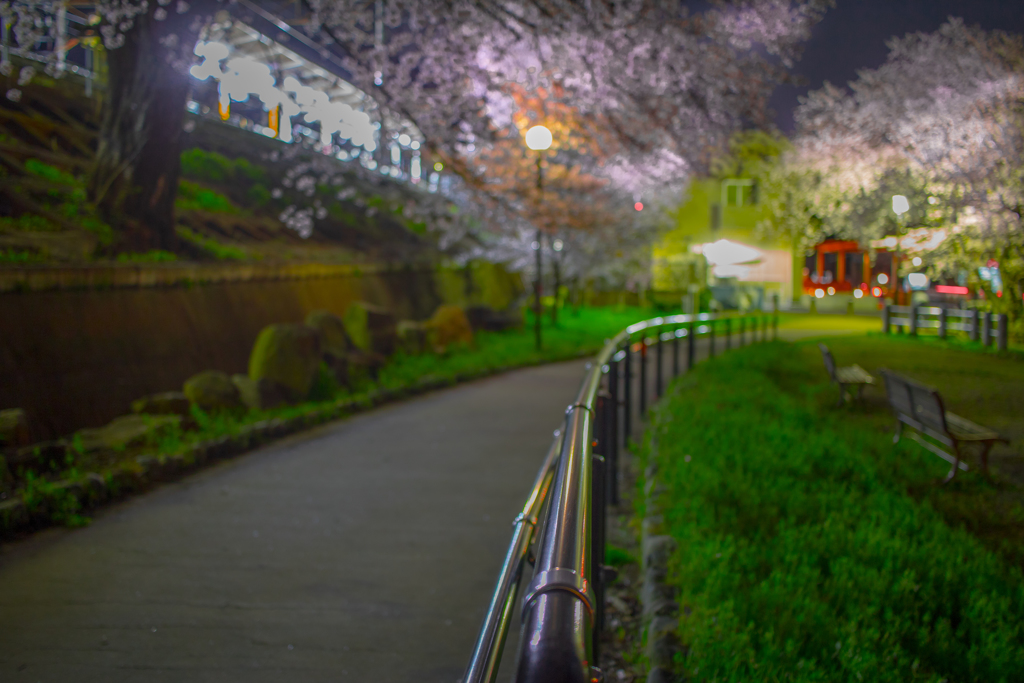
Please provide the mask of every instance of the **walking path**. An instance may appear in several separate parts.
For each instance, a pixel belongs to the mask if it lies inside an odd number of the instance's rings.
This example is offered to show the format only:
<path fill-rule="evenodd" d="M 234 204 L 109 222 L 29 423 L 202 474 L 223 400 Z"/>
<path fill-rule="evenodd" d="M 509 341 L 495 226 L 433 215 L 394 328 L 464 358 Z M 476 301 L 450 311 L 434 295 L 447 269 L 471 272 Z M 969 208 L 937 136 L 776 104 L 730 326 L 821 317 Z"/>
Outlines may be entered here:
<path fill-rule="evenodd" d="M 462 675 L 511 534 L 511 522 L 521 506 L 565 408 L 572 400 L 584 373 L 582 360 L 509 373 L 376 410 L 275 444 L 106 511 L 83 530 L 51 530 L 22 542 L 0 547 L 0 680 L 77 682 L 261 681 L 456 682 Z"/>
<path fill-rule="evenodd" d="M 508 373 L 370 412 L 282 441 L 101 513 L 88 528 L 51 530 L 0 548 L 0 680 L 97 682 L 346 681 L 455 683 L 462 675 L 510 537 L 512 520 L 520 508 L 566 406 L 572 400 L 583 376 L 583 360 Z M 779 338 L 843 334 L 842 326 L 810 324 L 800 330 L 779 329 Z M 517 636 L 514 623 L 501 678 L 511 673 Z M 662 362 L 666 380 L 671 376 L 671 352 L 667 348 Z M 697 361 L 708 356 L 707 340 L 697 342 Z M 647 388 L 653 402 L 653 376 Z"/>

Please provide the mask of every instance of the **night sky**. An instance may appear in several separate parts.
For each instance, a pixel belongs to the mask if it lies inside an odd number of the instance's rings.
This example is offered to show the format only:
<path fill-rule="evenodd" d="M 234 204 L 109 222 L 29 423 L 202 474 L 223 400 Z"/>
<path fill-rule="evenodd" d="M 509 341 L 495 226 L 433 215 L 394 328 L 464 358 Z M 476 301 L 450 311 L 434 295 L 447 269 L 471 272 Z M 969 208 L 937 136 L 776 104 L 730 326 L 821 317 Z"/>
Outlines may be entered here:
<path fill-rule="evenodd" d="M 820 87 L 826 80 L 844 86 L 855 77 L 859 69 L 879 67 L 889 53 L 885 43 L 890 37 L 918 31 L 933 32 L 950 16 L 960 17 L 969 25 L 980 25 L 984 30 L 1000 29 L 1015 33 L 1024 33 L 1024 0 L 837 0 L 836 5 L 813 30 L 812 38 L 806 43 L 803 57 L 793 71 L 804 77 L 808 83 L 805 87 L 782 86 L 774 93 L 769 105 L 776 113 L 775 122 L 785 133 L 793 132 L 792 111 L 798 105 L 797 97 Z"/>

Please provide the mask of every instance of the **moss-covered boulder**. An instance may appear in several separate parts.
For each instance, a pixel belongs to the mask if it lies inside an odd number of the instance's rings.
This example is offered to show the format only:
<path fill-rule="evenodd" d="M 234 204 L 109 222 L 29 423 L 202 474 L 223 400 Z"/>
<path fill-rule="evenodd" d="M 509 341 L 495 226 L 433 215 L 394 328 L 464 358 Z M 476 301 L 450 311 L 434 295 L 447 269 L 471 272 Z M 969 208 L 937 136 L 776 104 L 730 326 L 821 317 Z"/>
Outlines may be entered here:
<path fill-rule="evenodd" d="M 499 331 L 522 328 L 524 320 L 521 308 L 515 307 L 505 310 L 499 310 L 483 305 L 468 306 L 465 311 L 467 317 L 473 330 Z"/>
<path fill-rule="evenodd" d="M 190 401 L 206 412 L 231 411 L 236 411 L 244 408 L 239 391 L 228 375 L 219 371 L 210 370 L 199 373 L 186 380 L 183 386 L 183 392 Z"/>
<path fill-rule="evenodd" d="M 382 355 L 370 352 L 365 352 L 355 348 L 346 357 L 345 363 L 346 373 L 343 381 L 339 380 L 340 384 L 354 390 L 364 388 L 366 384 L 376 380 L 385 364 L 386 360 Z"/>
<path fill-rule="evenodd" d="M 423 353 L 428 350 L 428 330 L 427 325 L 423 322 L 405 320 L 397 322 L 397 330 L 398 350 L 408 355 L 418 355 Z"/>
<path fill-rule="evenodd" d="M 473 330 L 463 309 L 457 306 L 447 305 L 441 305 L 426 324 L 429 343 L 435 352 L 444 354 L 452 345 L 463 344 L 471 345 L 473 341 Z"/>
<path fill-rule="evenodd" d="M 321 338 L 318 331 L 304 324 L 275 324 L 264 328 L 258 336 L 250 357 L 248 376 L 255 381 L 268 380 L 279 385 L 286 391 L 289 401 L 296 402 L 303 400 L 308 396 L 321 359 Z"/>
<path fill-rule="evenodd" d="M 159 435 L 179 425 L 182 419 L 179 415 L 134 415 L 119 416 L 103 427 L 79 430 L 75 435 L 74 444 L 86 452 L 107 451 L 116 451 L 144 445 L 154 445 Z"/>
<path fill-rule="evenodd" d="M 26 412 L 22 409 L 0 410 L 0 448 L 13 448 L 28 445 L 31 441 L 30 429 Z"/>
<path fill-rule="evenodd" d="M 172 391 L 155 394 L 138 399 L 132 402 L 132 412 L 138 414 L 163 415 L 177 415 L 186 416 L 190 414 L 190 401 L 184 393 Z"/>
<path fill-rule="evenodd" d="M 383 308 L 364 302 L 353 302 L 346 311 L 343 319 L 346 333 L 355 346 L 363 351 L 377 353 L 386 357 L 392 355 L 396 349 L 397 343 L 397 319 L 392 313 Z"/>
<path fill-rule="evenodd" d="M 343 358 L 352 347 L 352 343 L 347 334 L 343 320 L 338 316 L 326 310 L 317 310 L 309 313 L 305 321 L 306 325 L 318 331 L 321 338 L 321 350 L 324 357 Z"/>
<path fill-rule="evenodd" d="M 242 401 L 249 410 L 267 410 L 286 405 L 290 398 L 290 392 L 280 384 L 265 378 L 255 380 L 247 375 L 236 374 L 231 376 L 232 381 L 238 389 Z"/>

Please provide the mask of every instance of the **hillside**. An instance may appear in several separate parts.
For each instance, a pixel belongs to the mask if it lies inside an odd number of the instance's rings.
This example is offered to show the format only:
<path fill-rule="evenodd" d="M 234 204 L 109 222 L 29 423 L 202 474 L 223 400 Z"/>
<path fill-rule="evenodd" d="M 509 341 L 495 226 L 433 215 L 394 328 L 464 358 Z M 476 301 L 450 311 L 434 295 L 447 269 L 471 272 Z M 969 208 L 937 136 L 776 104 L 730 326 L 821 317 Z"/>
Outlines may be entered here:
<path fill-rule="evenodd" d="M 98 217 L 86 198 L 86 178 L 96 146 L 100 100 L 87 97 L 79 85 L 67 78 L 57 83 L 38 75 L 29 84 L 17 85 L 17 69 L 11 77 L 0 76 L 0 92 L 15 94 L 0 99 L 0 265 L 110 261 L 231 260 L 275 262 L 287 261 L 348 262 L 430 262 L 442 257 L 426 230 L 426 221 L 408 217 L 408 207 L 439 203 L 440 197 L 335 159 L 298 144 L 288 144 L 206 117 L 188 114 L 176 211 L 180 244 L 176 252 L 136 253 Z M 313 218 L 316 228 L 305 238 L 295 229 Z"/>

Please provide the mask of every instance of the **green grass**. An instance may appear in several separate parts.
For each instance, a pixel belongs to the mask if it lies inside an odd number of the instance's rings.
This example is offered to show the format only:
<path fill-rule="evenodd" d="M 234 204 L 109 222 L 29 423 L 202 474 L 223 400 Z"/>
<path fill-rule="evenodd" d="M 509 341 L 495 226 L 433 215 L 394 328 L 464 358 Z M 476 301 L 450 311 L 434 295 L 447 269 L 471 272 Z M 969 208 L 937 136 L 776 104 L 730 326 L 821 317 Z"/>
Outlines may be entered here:
<path fill-rule="evenodd" d="M 206 252 L 215 259 L 222 260 L 245 260 L 249 259 L 249 254 L 243 249 L 229 245 L 223 244 L 211 238 L 205 237 L 183 226 L 179 226 L 176 230 L 177 235 L 183 239 Z"/>
<path fill-rule="evenodd" d="M 644 458 L 658 458 L 667 525 L 680 544 L 672 565 L 672 580 L 681 590 L 680 636 L 689 653 L 680 663 L 689 679 L 713 681 L 1017 681 L 1024 656 L 1024 579 L 1020 569 L 1023 520 L 1019 487 L 1000 475 L 991 483 L 972 470 L 944 488 L 936 484 L 949 465 L 907 439 L 891 444 L 892 420 L 877 390 L 863 405 L 835 409 L 836 389 L 827 383 L 818 349 L 812 344 L 773 343 L 746 348 L 711 360 L 674 383 L 656 411 Z M 874 372 L 881 364 L 941 387 L 951 410 L 994 427 L 1018 429 L 1024 395 L 1024 362 L 932 344 L 879 337 L 836 338 L 828 342 L 840 364 L 858 363 Z"/>
<path fill-rule="evenodd" d="M 179 188 L 175 203 L 175 208 L 180 211 L 189 211 L 200 210 L 208 213 L 237 214 L 241 211 L 224 195 L 204 187 L 194 182 L 182 179 L 179 183 Z"/>
<path fill-rule="evenodd" d="M 39 263 L 44 262 L 46 259 L 41 255 L 36 252 L 27 250 L 5 249 L 0 249 L 0 263 L 16 264 Z"/>
<path fill-rule="evenodd" d="M 151 250 L 146 252 L 129 252 L 118 254 L 117 261 L 127 263 L 146 263 L 171 262 L 177 260 L 177 255 L 171 252 L 164 250 Z"/>

